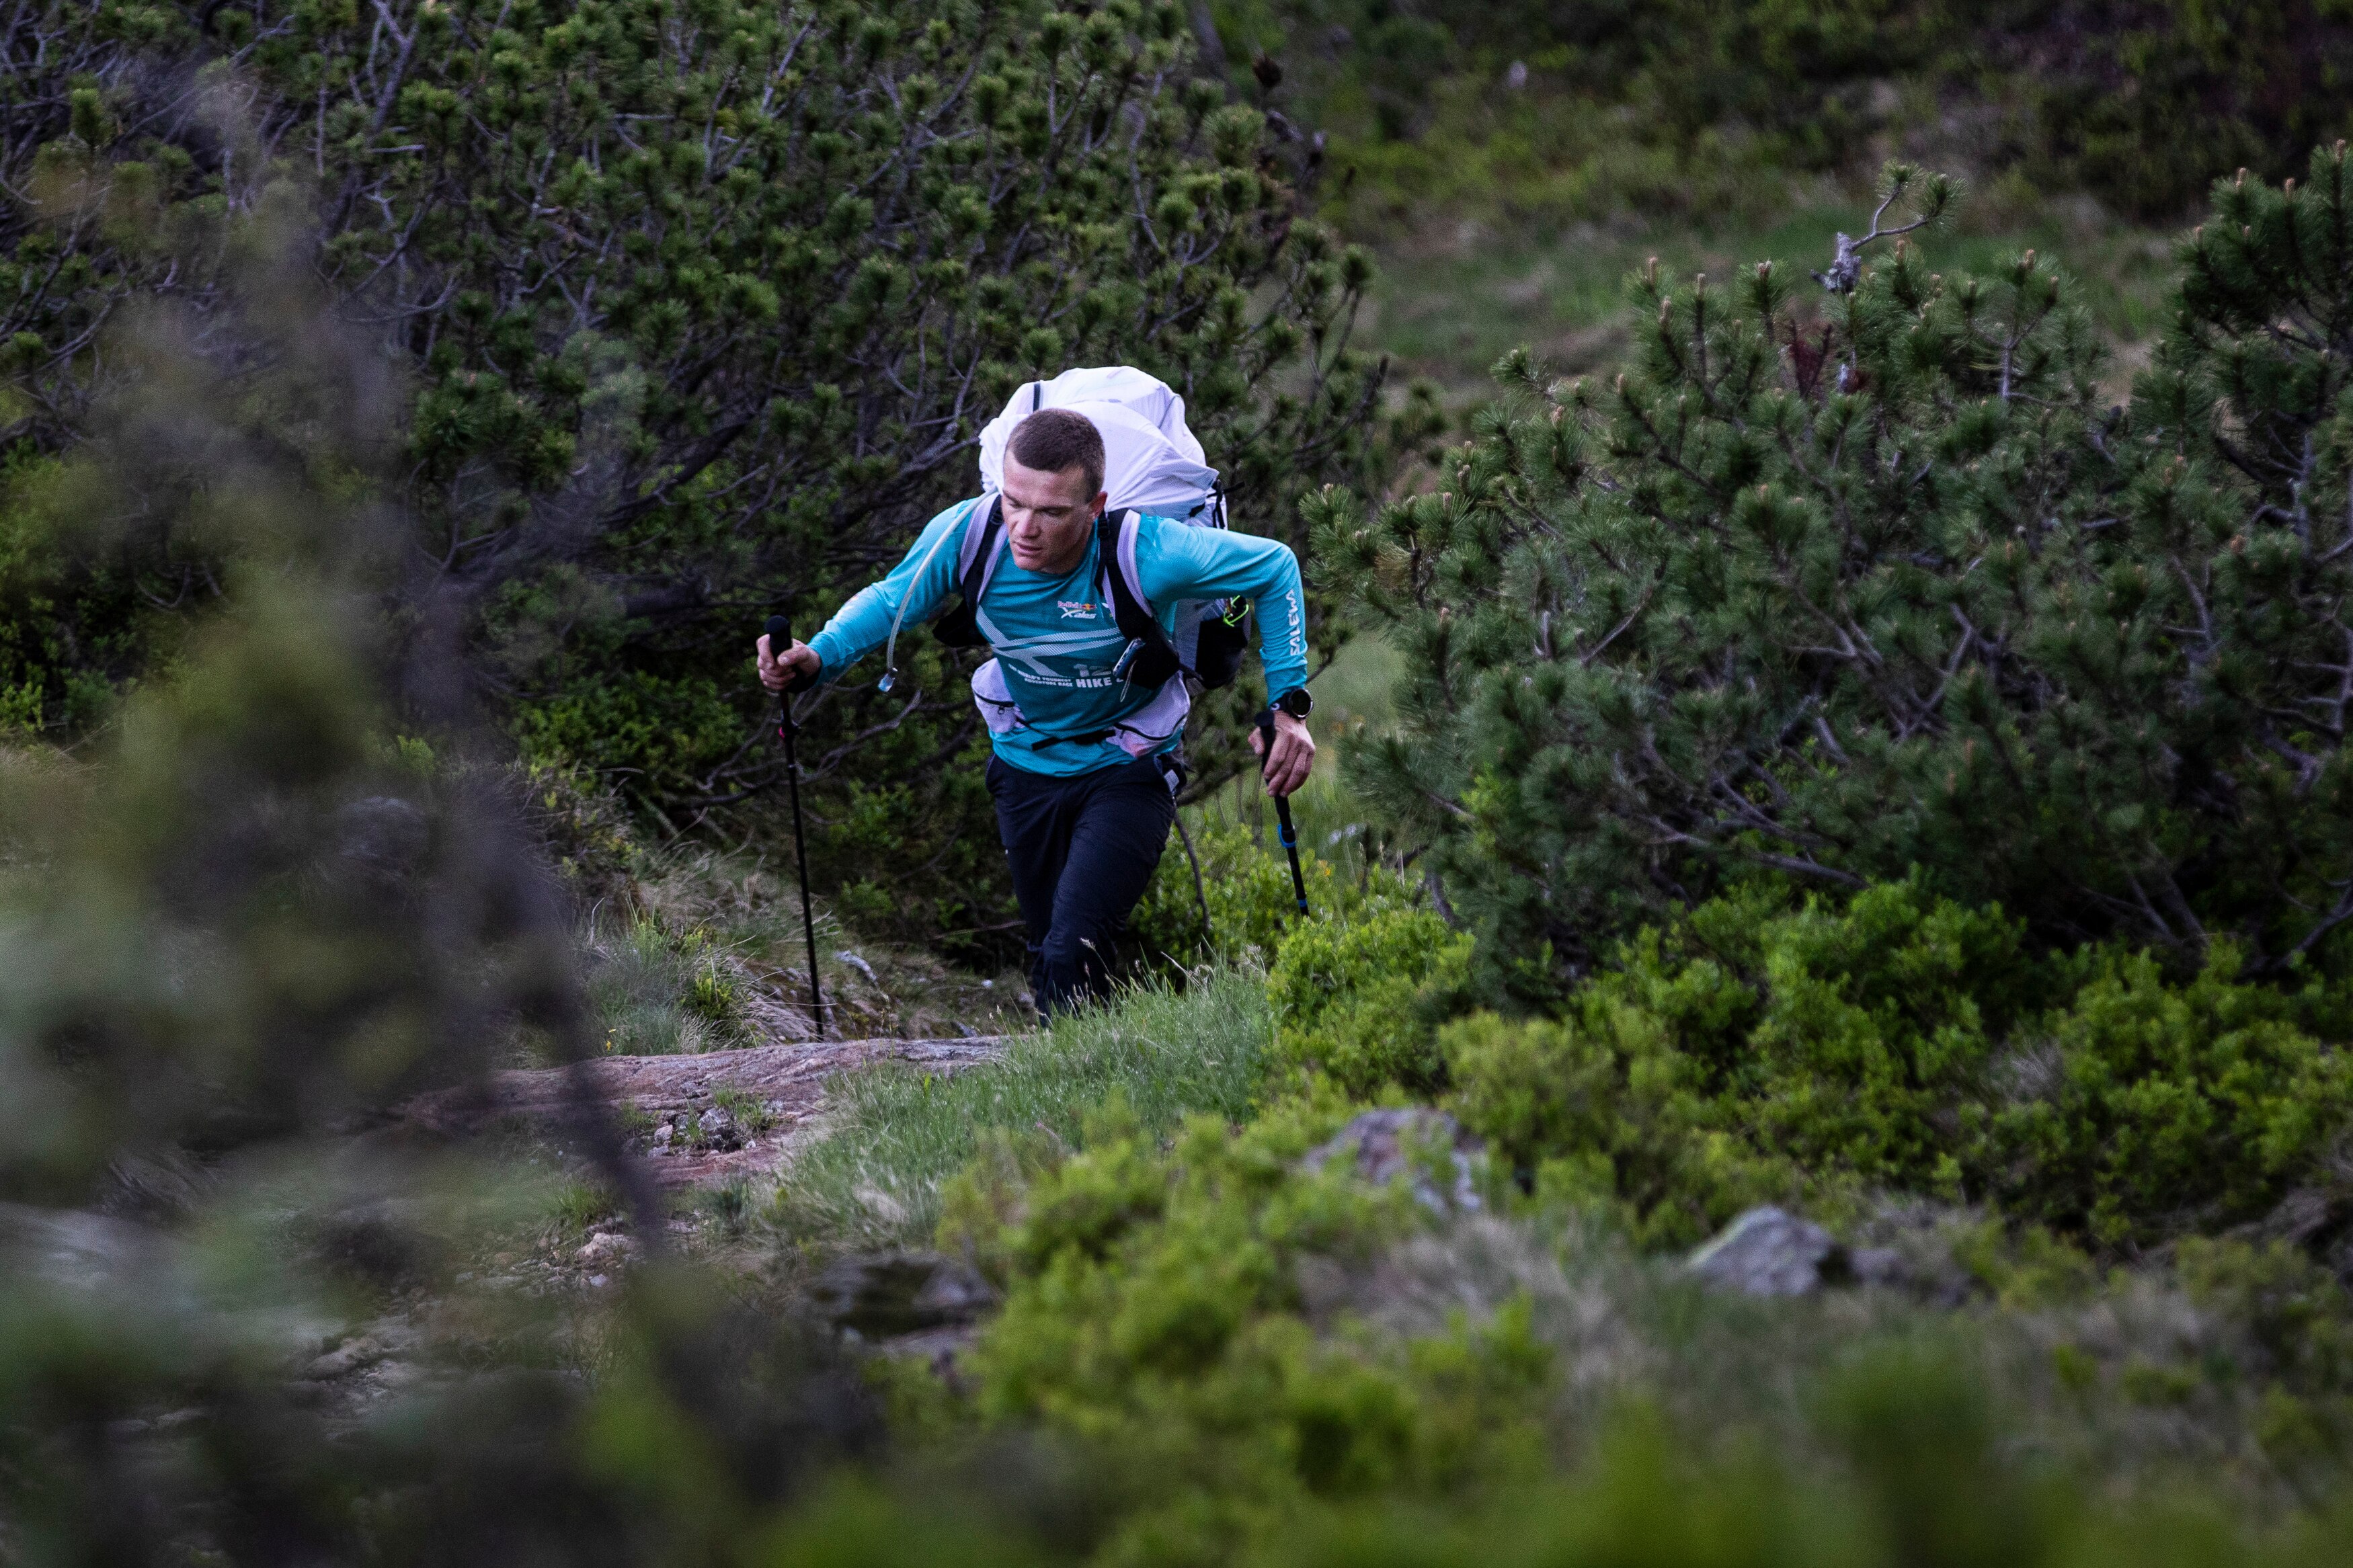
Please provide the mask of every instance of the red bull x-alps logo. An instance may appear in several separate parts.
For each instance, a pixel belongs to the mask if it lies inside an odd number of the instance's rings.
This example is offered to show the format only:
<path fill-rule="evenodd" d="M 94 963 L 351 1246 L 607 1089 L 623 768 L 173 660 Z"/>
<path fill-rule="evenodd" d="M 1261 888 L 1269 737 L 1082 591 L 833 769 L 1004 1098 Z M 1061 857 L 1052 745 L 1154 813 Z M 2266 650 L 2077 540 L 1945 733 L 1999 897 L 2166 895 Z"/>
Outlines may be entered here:
<path fill-rule="evenodd" d="M 1057 605 L 1064 619 L 1079 619 L 1094 618 L 1098 610 L 1094 602 L 1058 601 Z"/>

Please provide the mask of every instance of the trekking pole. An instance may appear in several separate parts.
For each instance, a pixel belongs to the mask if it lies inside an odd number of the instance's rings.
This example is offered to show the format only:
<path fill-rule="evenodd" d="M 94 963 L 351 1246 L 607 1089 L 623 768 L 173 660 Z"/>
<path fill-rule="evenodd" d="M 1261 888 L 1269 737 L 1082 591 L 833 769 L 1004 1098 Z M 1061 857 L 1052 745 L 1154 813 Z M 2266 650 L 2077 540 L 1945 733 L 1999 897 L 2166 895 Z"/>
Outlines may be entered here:
<path fill-rule="evenodd" d="M 805 938 L 807 954 L 813 1026 L 821 1038 L 826 1031 L 826 1021 L 820 988 L 810 900 L 805 832 L 799 792 L 797 745 L 797 724 L 792 714 L 791 693 L 803 683 L 797 676 L 778 695 L 780 721 L 777 732 L 785 745 Z M 781 615 L 769 616 L 765 626 L 772 656 L 780 658 L 792 645 L 788 617 Z"/>
<path fill-rule="evenodd" d="M 1274 795 L 1278 817 L 1280 840 L 1287 853 L 1298 913 L 1303 921 L 1309 914 L 1296 836 L 1286 795 Z M 1275 735 L 1271 708 L 1260 710 L 1256 721 L 1262 743 L 1262 772 L 1265 760 L 1271 760 Z"/>

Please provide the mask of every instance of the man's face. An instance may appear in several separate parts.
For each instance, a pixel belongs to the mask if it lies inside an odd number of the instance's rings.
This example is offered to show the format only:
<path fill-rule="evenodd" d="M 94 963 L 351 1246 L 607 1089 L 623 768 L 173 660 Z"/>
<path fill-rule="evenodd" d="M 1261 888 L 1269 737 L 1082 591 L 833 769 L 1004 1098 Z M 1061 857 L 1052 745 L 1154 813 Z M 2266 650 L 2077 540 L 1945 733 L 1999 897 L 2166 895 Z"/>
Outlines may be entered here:
<path fill-rule="evenodd" d="M 1085 472 L 1076 466 L 1056 472 L 1033 469 L 1021 464 L 1008 453 L 1003 465 L 1002 512 L 1014 561 L 1024 570 L 1056 574 L 1069 572 L 1083 558 L 1094 521 L 1107 498 L 1103 491 L 1089 495 Z"/>

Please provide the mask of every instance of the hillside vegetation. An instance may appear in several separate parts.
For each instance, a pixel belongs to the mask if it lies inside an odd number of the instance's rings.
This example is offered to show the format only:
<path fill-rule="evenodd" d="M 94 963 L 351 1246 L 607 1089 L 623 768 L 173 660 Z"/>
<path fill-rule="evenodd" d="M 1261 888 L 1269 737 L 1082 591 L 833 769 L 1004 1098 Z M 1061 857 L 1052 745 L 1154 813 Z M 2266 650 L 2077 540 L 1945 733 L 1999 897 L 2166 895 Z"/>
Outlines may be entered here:
<path fill-rule="evenodd" d="M 2274 179 L 2295 173 L 2312 146 L 2345 130 L 2340 85 L 2353 56 L 2353 22 L 2330 4 L 2192 3 L 2023 5 L 2012 0 L 1912 0 L 1559 5 L 1521 0 L 1463 7 L 1399 0 L 1214 0 L 1193 14 L 1211 23 L 1230 76 L 1257 89 L 1271 73 L 1305 129 L 1325 132 L 1344 187 L 1335 194 L 1360 224 L 1410 222 L 1416 204 L 1437 202 L 1454 213 L 1514 209 L 1560 217 L 1603 218 L 1620 207 L 1689 216 L 1770 207 L 1787 174 L 1844 174 L 1894 153 L 2016 175 L 2042 191 L 2084 190 L 2128 217 L 2169 220 L 2194 205 L 2215 174 L 2242 165 Z"/>
<path fill-rule="evenodd" d="M 0 67 L 4 336 L 11 359 L 0 446 L 8 455 L 5 686 L 19 729 L 67 742 L 103 724 L 112 694 L 165 661 L 225 591 L 223 542 L 159 508 L 68 544 L 52 518 L 57 458 L 100 430 L 128 370 L 112 331 L 166 303 L 198 353 L 234 353 L 217 324 L 244 237 L 272 228 L 305 252 L 387 378 L 375 499 L 402 510 L 411 541 L 382 584 L 399 616 L 459 638 L 526 758 L 621 795 L 644 821 L 677 829 L 767 796 L 781 776 L 743 652 L 769 612 L 820 618 L 889 561 L 933 511 L 971 492 L 974 436 L 1021 381 L 1076 363 L 1135 362 L 1180 388 L 1242 526 L 1285 532 L 1303 487 L 1381 479 L 1370 410 L 1381 376 L 1348 342 L 1369 263 L 1301 213 L 1297 165 L 1254 110 L 1189 78 L 1179 11 L 1125 4 L 1091 15 L 995 5 L 934 18 L 907 6 L 682 6 L 661 0 L 516 5 L 103 4 L 20 6 Z M 974 767 L 978 729 L 957 667 L 917 628 L 893 695 L 861 679 L 814 706 L 807 746 L 820 800 L 818 862 L 870 923 L 1001 953 L 1009 907 Z M 1203 752 L 1213 769 L 1240 744 L 1212 722 Z"/>
<path fill-rule="evenodd" d="M 2242 166 L 2274 181 L 2298 174 L 2311 148 L 2348 132 L 2339 84 L 2353 44 L 2347 21 L 2329 5 L 1929 4 L 1439 5 L 1410 0 L 1221 0 L 1192 8 L 1197 26 L 1211 26 L 1233 92 L 1280 115 L 1320 156 L 1322 212 L 1382 261 L 1364 321 L 1368 340 L 1462 407 L 1485 400 L 1484 370 L 1511 347 L 1528 342 L 1572 372 L 1597 369 L 1632 352 L 1618 312 L 1622 279 L 1655 254 L 1677 277 L 1771 259 L 1801 271 L 1826 263 L 1836 230 L 1864 231 L 1877 169 L 1894 156 L 1958 175 L 1973 193 L 1937 250 L 1940 265 L 1988 270 L 2004 247 L 2064 255 L 2083 305 L 2110 339 L 2138 346 L 2163 326 L 2170 237 L 2191 221 L 2211 179 Z M 2110 376 L 2110 395 L 2121 399 L 2130 374 Z"/>
<path fill-rule="evenodd" d="M 1005 1564 L 1841 1568 L 2315 1565 L 2353 1562 L 2353 180 L 2333 131 L 2336 12 L 2200 6 L 1675 5 L 735 5 L 727 0 L 27 5 L 5 36 L 0 630 L 0 1562 L 37 1564 Z M 1315 590 L 1323 766 L 1301 797 L 1303 918 L 1223 700 L 1113 1003 L 1032 1028 L 953 655 L 913 637 L 893 691 L 853 685 L 808 714 L 816 886 L 797 888 L 744 637 L 770 607 L 821 616 L 962 485 L 971 434 L 1031 374 L 1130 358 L 1179 384 L 1249 526 L 1299 539 Z M 1439 227 L 1575 275 L 1624 268 L 1630 300 L 1480 328 L 1518 339 L 1477 397 L 1412 387 L 1357 339 L 1405 330 L 1365 241 L 1419 266 Z M 641 1105 L 605 1057 L 655 1058 L 677 1100 Z M 728 1087 L 745 1061 L 805 1074 L 790 1106 Z"/>

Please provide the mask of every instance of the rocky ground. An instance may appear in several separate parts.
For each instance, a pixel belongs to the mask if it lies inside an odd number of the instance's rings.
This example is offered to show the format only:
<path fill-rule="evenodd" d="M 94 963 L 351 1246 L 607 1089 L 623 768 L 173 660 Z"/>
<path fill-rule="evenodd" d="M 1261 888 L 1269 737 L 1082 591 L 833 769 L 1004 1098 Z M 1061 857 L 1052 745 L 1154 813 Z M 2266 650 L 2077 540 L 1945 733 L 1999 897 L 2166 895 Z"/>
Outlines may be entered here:
<path fill-rule="evenodd" d="M 944 1076 L 1000 1057 L 1004 1036 L 975 1036 L 950 1039 L 876 1038 L 790 1043 L 687 1055 L 610 1056 L 572 1068 L 509 1070 L 486 1081 L 423 1097 L 402 1108 L 397 1124 L 429 1133 L 457 1135 L 516 1123 L 541 1131 L 561 1131 L 591 1112 L 608 1118 L 658 1184 L 666 1188 L 714 1186 L 748 1176 L 773 1174 L 786 1162 L 797 1136 L 821 1113 L 826 1082 L 837 1074 L 886 1061 L 902 1061 Z"/>
<path fill-rule="evenodd" d="M 893 1061 L 944 1077 L 1001 1058 L 1005 1036 L 970 1035 L 955 1038 L 816 1040 L 683 1055 L 607 1057 L 572 1068 L 506 1070 L 483 1082 L 422 1097 L 403 1107 L 389 1132 L 460 1137 L 495 1129 L 541 1138 L 559 1151 L 589 1117 L 618 1130 L 625 1150 L 670 1201 L 665 1243 L 676 1251 L 705 1251 L 725 1233 L 751 1183 L 776 1176 L 800 1142 L 823 1123 L 827 1085 L 839 1074 Z M 899 1251 L 834 1259 L 805 1285 L 808 1305 L 852 1344 L 922 1357 L 945 1374 L 993 1297 L 984 1281 L 964 1266 L 929 1253 Z M 492 1255 L 489 1269 L 460 1275 L 457 1284 L 470 1290 L 543 1295 L 608 1289 L 646 1251 L 625 1214 L 592 1219 L 579 1239 Z M 377 1324 L 313 1363 L 311 1375 L 332 1379 L 382 1365 L 414 1331 L 399 1324 Z"/>

